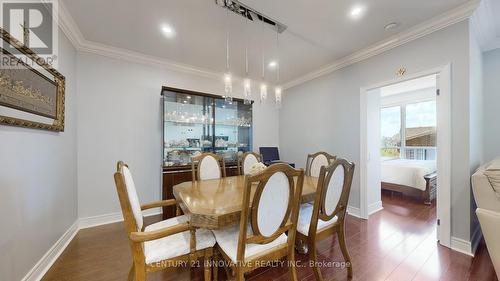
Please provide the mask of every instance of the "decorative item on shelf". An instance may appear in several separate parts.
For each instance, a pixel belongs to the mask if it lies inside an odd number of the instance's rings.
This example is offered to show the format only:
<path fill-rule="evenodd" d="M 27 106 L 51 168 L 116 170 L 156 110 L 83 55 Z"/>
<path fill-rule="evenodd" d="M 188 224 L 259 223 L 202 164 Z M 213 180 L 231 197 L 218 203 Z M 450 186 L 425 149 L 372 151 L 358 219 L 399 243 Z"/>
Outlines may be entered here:
<path fill-rule="evenodd" d="M 64 130 L 65 100 L 65 77 L 52 67 L 32 50 L 19 41 L 4 29 L 0 27 L 0 31 L 2 39 L 0 57 L 2 62 L 6 62 L 0 70 L 0 109 L 4 108 L 9 110 L 1 110 L 0 119 L 0 124 L 48 130 L 60 132 Z M 11 53 L 6 49 L 15 49 L 20 55 L 18 56 Z"/>
<path fill-rule="evenodd" d="M 255 175 L 263 171 L 267 168 L 263 163 L 259 162 L 254 164 L 253 164 L 250 169 L 249 174 L 251 175 Z"/>

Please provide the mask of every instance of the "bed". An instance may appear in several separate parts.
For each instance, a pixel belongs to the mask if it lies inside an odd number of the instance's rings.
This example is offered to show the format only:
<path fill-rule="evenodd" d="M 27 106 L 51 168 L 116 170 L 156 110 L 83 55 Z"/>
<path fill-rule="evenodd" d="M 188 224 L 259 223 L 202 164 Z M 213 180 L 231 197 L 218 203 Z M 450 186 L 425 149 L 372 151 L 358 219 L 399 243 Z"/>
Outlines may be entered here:
<path fill-rule="evenodd" d="M 391 160 L 386 160 L 381 162 L 381 188 L 385 190 L 393 191 L 402 193 L 407 195 L 420 197 L 426 205 L 430 205 L 436 194 L 436 185 L 437 181 L 436 164 L 436 160 L 419 160 L 397 159 L 393 159 Z"/>

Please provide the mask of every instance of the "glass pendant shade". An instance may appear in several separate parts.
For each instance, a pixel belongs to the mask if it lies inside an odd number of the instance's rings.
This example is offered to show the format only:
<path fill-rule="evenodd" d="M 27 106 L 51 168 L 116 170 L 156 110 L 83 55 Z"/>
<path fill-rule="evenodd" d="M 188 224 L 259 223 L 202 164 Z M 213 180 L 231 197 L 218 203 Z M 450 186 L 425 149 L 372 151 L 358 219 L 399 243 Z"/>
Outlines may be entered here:
<path fill-rule="evenodd" d="M 225 73 L 224 76 L 224 90 L 225 94 L 224 99 L 225 97 L 226 102 L 232 102 L 232 78 L 230 73 Z"/>
<path fill-rule="evenodd" d="M 260 101 L 262 102 L 267 99 L 267 85 L 264 83 L 262 83 L 260 87 Z"/>
<path fill-rule="evenodd" d="M 281 87 L 276 87 L 275 90 L 275 99 L 276 105 L 279 109 L 281 107 L 282 97 L 282 91 Z"/>
<path fill-rule="evenodd" d="M 251 81 L 249 78 L 245 78 L 243 83 L 244 89 L 244 104 L 251 104 L 252 93 L 251 92 Z"/>

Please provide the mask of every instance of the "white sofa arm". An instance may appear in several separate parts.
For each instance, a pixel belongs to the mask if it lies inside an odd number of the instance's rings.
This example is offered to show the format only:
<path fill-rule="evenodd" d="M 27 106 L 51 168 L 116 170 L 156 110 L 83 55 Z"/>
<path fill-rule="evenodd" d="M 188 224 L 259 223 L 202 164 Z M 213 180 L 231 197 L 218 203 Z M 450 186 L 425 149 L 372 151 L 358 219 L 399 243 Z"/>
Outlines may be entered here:
<path fill-rule="evenodd" d="M 498 235 L 500 232 L 500 213 L 478 208 L 476 211 L 486 243 L 488 251 L 495 269 L 498 278 L 500 281 L 500 236 Z"/>
<path fill-rule="evenodd" d="M 491 211 L 500 212 L 500 199 L 497 193 L 495 192 L 488 179 L 484 174 L 484 166 L 478 169 L 472 176 L 472 184 L 474 197 L 478 208 L 486 209 Z"/>

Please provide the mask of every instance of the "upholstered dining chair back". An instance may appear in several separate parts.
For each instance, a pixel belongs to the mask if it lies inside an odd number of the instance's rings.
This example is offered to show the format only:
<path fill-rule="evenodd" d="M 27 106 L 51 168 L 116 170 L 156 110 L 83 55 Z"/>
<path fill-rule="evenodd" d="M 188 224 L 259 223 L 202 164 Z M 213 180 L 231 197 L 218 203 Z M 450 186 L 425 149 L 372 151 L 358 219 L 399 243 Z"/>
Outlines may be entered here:
<path fill-rule="evenodd" d="M 321 167 L 330 165 L 336 158 L 337 157 L 329 154 L 330 153 L 322 152 L 315 152 L 317 153 L 310 154 L 308 155 L 306 163 L 306 175 L 315 177 L 319 177 Z"/>
<path fill-rule="evenodd" d="M 288 245 L 293 253 L 294 243 L 301 195 L 302 191 L 304 173 L 302 169 L 295 169 L 284 163 L 280 163 L 272 165 L 262 172 L 252 176 L 246 176 L 245 181 L 245 187 L 243 199 L 243 209 L 241 215 L 237 257 L 238 261 L 243 261 L 245 248 L 245 244 L 255 243 L 256 244 L 266 244 L 270 243 L 286 232 L 288 231 Z M 250 200 L 251 196 L 252 185 L 255 185 L 255 192 L 252 200 Z M 252 235 L 248 236 L 248 222 L 250 222 L 251 231 Z M 294 177 L 296 177 L 296 184 Z"/>
<path fill-rule="evenodd" d="M 141 231 L 144 225 L 140 202 L 137 193 L 134 181 L 128 165 L 121 161 L 117 162 L 117 171 L 114 176 L 117 190 L 125 222 L 129 231 L 130 232 L 137 231 Z"/>
<path fill-rule="evenodd" d="M 218 179 L 225 176 L 225 162 L 223 157 L 212 153 L 204 153 L 198 156 L 192 157 L 192 177 L 193 181 L 197 180 L 201 180 Z"/>
<path fill-rule="evenodd" d="M 239 166 L 238 169 L 241 174 L 245 175 L 249 174 L 251 169 L 253 165 L 262 161 L 262 157 L 258 154 L 253 152 L 246 152 L 240 157 L 238 162 Z"/>
<path fill-rule="evenodd" d="M 318 214 L 318 218 L 324 221 L 328 221 L 336 217 L 338 222 L 344 219 L 347 208 L 355 165 L 352 163 L 344 159 L 337 159 L 330 165 L 321 167 L 318 184 L 318 195 L 315 201 L 312 222 L 310 232 L 316 232 L 315 222 L 314 224 L 316 212 Z"/>

